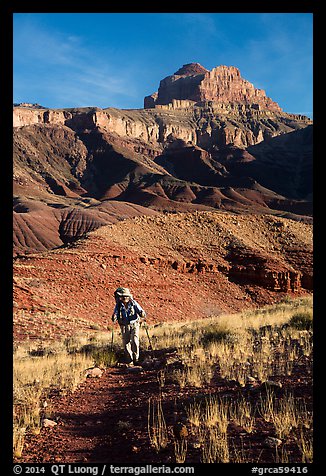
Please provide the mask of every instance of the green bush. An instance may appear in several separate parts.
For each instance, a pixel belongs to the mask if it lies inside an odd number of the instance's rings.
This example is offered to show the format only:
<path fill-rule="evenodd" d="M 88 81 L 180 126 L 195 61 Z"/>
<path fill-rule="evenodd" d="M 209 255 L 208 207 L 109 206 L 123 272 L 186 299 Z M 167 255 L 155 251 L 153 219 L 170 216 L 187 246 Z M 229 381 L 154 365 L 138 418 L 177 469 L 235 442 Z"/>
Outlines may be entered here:
<path fill-rule="evenodd" d="M 312 329 L 313 323 L 313 318 L 311 313 L 307 312 L 302 312 L 293 315 L 290 320 L 289 323 L 290 326 L 295 328 L 299 330 L 308 330 Z"/>

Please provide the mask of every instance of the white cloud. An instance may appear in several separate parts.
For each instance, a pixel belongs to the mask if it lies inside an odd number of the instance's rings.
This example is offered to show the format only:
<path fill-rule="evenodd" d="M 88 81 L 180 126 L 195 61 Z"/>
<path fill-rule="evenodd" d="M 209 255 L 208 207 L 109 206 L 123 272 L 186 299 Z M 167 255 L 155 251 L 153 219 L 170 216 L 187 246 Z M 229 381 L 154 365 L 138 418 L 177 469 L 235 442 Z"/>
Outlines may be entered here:
<path fill-rule="evenodd" d="M 70 103 L 81 98 L 86 101 L 97 101 L 100 96 L 106 104 L 113 101 L 116 95 L 124 96 L 128 98 L 136 96 L 136 92 L 130 81 L 131 70 L 127 68 L 117 68 L 109 58 L 109 52 L 104 64 L 101 54 L 86 46 L 84 38 L 80 36 L 65 35 L 57 31 L 44 30 L 41 26 L 27 17 L 25 21 L 21 21 L 15 32 L 14 51 L 14 63 L 17 74 L 17 82 L 14 74 L 14 86 L 17 96 L 21 96 L 19 91 L 23 85 L 18 71 L 24 71 L 24 79 L 30 86 L 34 83 L 34 87 L 42 91 L 48 91 L 48 96 L 52 98 L 54 103 L 62 101 L 66 103 L 68 99 Z"/>

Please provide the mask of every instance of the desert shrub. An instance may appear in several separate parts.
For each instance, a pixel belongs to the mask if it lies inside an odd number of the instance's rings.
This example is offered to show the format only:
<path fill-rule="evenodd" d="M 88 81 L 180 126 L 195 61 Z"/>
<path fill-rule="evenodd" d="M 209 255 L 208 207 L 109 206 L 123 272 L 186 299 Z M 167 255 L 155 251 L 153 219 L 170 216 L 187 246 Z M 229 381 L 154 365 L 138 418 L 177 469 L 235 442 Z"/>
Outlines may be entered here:
<path fill-rule="evenodd" d="M 116 364 L 118 360 L 118 354 L 115 349 L 108 345 L 100 346 L 93 344 L 87 344 L 81 348 L 80 352 L 85 354 L 90 357 L 94 360 L 94 366 L 101 366 L 108 367 L 112 366 Z"/>
<path fill-rule="evenodd" d="M 224 341 L 231 341 L 232 339 L 232 332 L 226 327 L 216 325 L 218 326 L 212 326 L 212 328 L 205 331 L 202 336 L 199 343 L 205 346 L 214 342 L 217 343 Z"/>
<path fill-rule="evenodd" d="M 308 330 L 312 329 L 313 321 L 312 314 L 309 312 L 301 312 L 293 315 L 290 320 L 289 323 L 290 326 L 295 328 L 299 330 Z"/>
<path fill-rule="evenodd" d="M 32 349 L 28 351 L 29 355 L 33 357 L 43 357 L 53 355 L 54 353 L 51 349 L 47 349 L 39 347 L 40 348 L 34 349 Z"/>

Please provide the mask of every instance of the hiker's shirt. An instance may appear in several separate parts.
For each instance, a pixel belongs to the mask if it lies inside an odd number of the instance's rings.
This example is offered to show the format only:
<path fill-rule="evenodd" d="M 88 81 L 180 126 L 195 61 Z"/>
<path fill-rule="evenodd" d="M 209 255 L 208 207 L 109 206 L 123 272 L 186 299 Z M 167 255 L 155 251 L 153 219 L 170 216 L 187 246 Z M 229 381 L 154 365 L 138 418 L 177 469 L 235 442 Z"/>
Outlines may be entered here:
<path fill-rule="evenodd" d="M 145 315 L 145 313 L 141 306 L 134 300 L 130 300 L 126 306 L 122 303 L 117 303 L 114 309 L 113 315 L 117 318 L 119 324 L 123 326 L 134 324 L 139 321 L 140 317 Z"/>

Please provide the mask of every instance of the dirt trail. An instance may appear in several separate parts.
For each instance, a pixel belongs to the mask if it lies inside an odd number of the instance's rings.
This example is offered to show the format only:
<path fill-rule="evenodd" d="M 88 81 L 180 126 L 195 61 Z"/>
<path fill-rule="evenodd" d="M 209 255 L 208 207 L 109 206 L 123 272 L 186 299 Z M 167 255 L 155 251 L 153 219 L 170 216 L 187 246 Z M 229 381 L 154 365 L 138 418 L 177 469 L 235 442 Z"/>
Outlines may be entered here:
<path fill-rule="evenodd" d="M 152 461 L 154 453 L 149 447 L 147 432 L 147 419 L 148 397 L 158 392 L 158 384 L 156 380 L 156 371 L 137 372 L 115 367 L 106 370 L 101 378 L 88 378 L 81 384 L 76 392 L 62 397 L 52 397 L 50 405 L 53 416 L 59 424 L 53 428 L 43 428 L 40 435 L 27 437 L 23 458 L 25 462 L 104 462 L 119 463 L 136 462 L 135 454 L 141 450 L 142 459 Z"/>
<path fill-rule="evenodd" d="M 166 464 L 175 463 L 174 446 L 174 429 L 177 422 L 183 422 L 190 429 L 185 419 L 186 415 L 185 408 L 195 399 L 199 401 L 210 395 L 218 395 L 235 401 L 245 395 L 253 406 L 258 402 L 260 393 L 253 393 L 236 382 L 222 379 L 217 367 L 211 382 L 200 388 L 188 386 L 182 389 L 167 378 L 163 387 L 159 387 L 158 370 L 144 370 L 140 367 L 131 369 L 116 367 L 106 368 L 101 378 L 88 378 L 83 381 L 75 392 L 64 395 L 53 395 L 49 401 L 49 408 L 53 419 L 57 421 L 55 428 L 42 428 L 39 435 L 27 434 L 21 461 L 28 463 L 108 463 L 120 465 L 152 464 Z M 272 423 L 268 423 L 257 414 L 254 432 L 246 433 L 241 426 L 230 423 L 228 429 L 228 436 L 231 446 L 242 448 L 247 453 L 248 461 L 261 461 L 275 463 L 275 450 L 265 446 L 264 441 L 267 436 L 275 436 L 275 431 Z M 150 397 L 158 398 L 161 390 L 163 412 L 168 430 L 169 443 L 166 448 L 158 453 L 150 443 L 148 432 L 148 403 Z M 283 376 L 276 379 L 282 384 L 281 393 L 290 392 L 296 397 L 305 398 L 310 408 L 312 401 L 311 388 L 312 382 L 311 374 L 306 374 L 304 362 L 299 362 L 294 366 L 291 376 Z M 190 431 L 188 436 L 188 451 L 185 463 L 199 463 L 201 459 L 201 449 L 194 445 Z M 286 443 L 288 453 L 293 461 L 301 462 L 301 456 L 293 435 Z M 157 351 L 157 357 L 162 357 L 161 351 Z"/>

